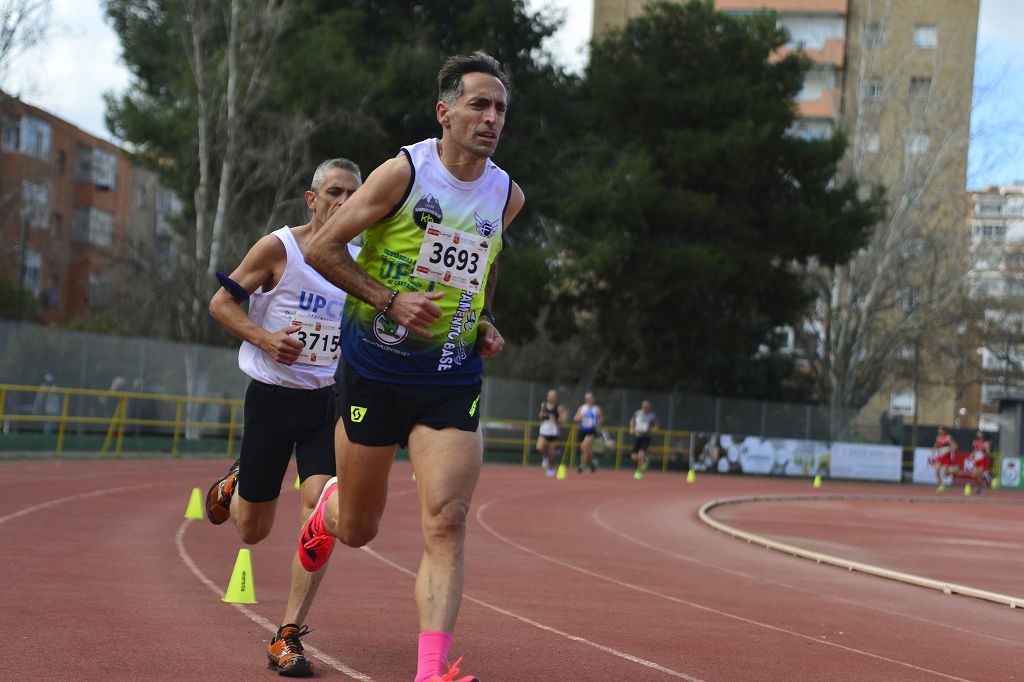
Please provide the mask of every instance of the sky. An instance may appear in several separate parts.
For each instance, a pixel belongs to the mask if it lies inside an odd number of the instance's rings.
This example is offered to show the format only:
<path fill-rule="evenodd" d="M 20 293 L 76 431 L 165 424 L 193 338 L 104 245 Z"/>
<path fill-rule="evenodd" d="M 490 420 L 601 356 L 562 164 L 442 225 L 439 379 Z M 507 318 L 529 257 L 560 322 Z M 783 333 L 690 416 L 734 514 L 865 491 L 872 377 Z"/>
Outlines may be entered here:
<path fill-rule="evenodd" d="M 17 59 L 0 80 L 0 87 L 98 137 L 113 139 L 105 127 L 103 93 L 125 91 L 131 77 L 120 59 L 119 39 L 104 20 L 100 0 L 51 0 L 49 39 L 41 46 Z M 1024 180 L 1024 0 L 981 0 L 975 74 L 975 104 L 972 116 L 972 138 L 969 156 L 968 188 Z M 547 8 L 565 14 L 565 24 L 547 46 L 558 61 L 573 71 L 580 72 L 586 63 L 586 47 L 591 34 L 593 0 L 527 0 L 527 7 L 534 12 Z"/>

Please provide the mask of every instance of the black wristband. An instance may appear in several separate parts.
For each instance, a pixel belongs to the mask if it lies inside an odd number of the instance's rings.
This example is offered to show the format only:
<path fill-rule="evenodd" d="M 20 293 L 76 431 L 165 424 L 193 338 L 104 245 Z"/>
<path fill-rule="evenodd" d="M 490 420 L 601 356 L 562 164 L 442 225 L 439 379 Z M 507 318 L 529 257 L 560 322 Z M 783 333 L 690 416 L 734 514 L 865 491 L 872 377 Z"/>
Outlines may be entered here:
<path fill-rule="evenodd" d="M 391 294 L 386 304 L 382 310 L 383 314 L 387 315 L 395 300 L 398 294 L 400 293 L 398 289 L 394 289 Z"/>
<path fill-rule="evenodd" d="M 486 318 L 492 325 L 496 327 L 496 323 L 495 318 L 491 311 L 487 308 L 483 308 L 480 313 L 480 319 Z"/>

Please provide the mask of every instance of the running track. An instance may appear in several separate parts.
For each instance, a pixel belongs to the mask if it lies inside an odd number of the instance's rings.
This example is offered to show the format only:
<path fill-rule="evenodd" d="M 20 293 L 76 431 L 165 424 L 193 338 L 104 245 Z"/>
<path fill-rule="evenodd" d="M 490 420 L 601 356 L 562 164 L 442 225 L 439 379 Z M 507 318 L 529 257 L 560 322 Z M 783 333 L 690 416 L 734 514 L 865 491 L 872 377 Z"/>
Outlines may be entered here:
<path fill-rule="evenodd" d="M 679 475 L 649 474 L 642 482 L 612 470 L 556 482 L 533 468 L 487 466 L 476 495 L 469 534 L 466 588 L 453 654 L 466 656 L 462 668 L 487 682 L 550 680 L 1001 680 L 1024 676 L 1024 611 L 817 564 L 728 537 L 700 523 L 696 511 L 708 500 L 754 495 L 814 494 L 807 481 L 705 476 L 688 486 Z M 0 611 L 5 616 L 6 652 L 0 661 L 1 679 L 278 679 L 262 667 L 266 642 L 283 609 L 297 526 L 297 496 L 289 487 L 282 494 L 277 526 L 270 537 L 252 550 L 257 604 L 243 607 L 220 602 L 240 543 L 232 527 L 182 519 L 191 487 L 205 488 L 226 468 L 226 460 L 127 461 L 0 462 Z M 947 492 L 938 504 L 930 487 L 825 482 L 820 499 L 727 505 L 710 512 L 717 521 L 808 549 L 1015 596 L 1024 595 L 1024 498 L 1009 492 L 969 498 Z M 417 503 L 407 463 L 394 466 L 389 505 L 379 537 L 364 551 L 338 547 L 308 622 L 314 632 L 304 640 L 322 678 L 409 682 L 414 671 L 416 618 L 412 597 L 413 576 L 420 554 Z M 859 499 L 832 499 L 843 492 Z"/>

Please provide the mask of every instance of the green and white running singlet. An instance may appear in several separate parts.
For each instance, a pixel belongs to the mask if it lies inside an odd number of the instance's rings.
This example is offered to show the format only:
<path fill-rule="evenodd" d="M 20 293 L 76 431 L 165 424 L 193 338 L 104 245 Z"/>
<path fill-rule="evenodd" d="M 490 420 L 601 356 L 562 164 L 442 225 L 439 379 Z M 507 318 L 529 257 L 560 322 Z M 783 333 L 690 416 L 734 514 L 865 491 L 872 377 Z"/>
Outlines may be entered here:
<path fill-rule="evenodd" d="M 412 167 L 410 186 L 396 210 L 364 231 L 364 244 L 356 263 L 372 278 L 390 288 L 405 292 L 443 291 L 446 296 L 435 302 L 443 312 L 430 328 L 433 339 L 417 337 L 368 304 L 352 296 L 348 297 L 343 318 L 344 341 L 341 348 L 349 367 L 363 377 L 382 382 L 433 385 L 470 385 L 479 381 L 483 363 L 476 349 L 477 321 L 483 305 L 488 269 L 502 247 L 503 217 L 510 197 L 511 182 L 507 174 L 488 159 L 483 175 L 471 183 L 458 180 L 443 165 L 437 152 L 438 140 L 432 138 L 401 149 Z"/>

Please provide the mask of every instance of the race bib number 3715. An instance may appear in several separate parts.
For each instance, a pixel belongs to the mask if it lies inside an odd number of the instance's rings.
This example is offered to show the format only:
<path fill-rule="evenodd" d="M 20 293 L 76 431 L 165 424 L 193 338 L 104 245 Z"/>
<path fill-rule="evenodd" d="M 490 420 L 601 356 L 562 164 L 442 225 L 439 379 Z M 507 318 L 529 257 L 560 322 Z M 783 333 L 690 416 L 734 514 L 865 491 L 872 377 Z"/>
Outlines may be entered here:
<path fill-rule="evenodd" d="M 476 234 L 461 231 L 439 224 L 431 223 L 426 226 L 415 269 L 418 277 L 461 289 L 470 293 L 479 293 L 488 263 L 488 257 L 491 246 L 490 239 Z"/>
<path fill-rule="evenodd" d="M 302 327 L 295 333 L 295 337 L 304 345 L 297 359 L 297 363 L 321 366 L 334 364 L 338 359 L 340 354 L 341 332 L 340 321 L 331 320 L 319 320 L 298 316 L 293 316 L 294 322 L 301 323 Z"/>

